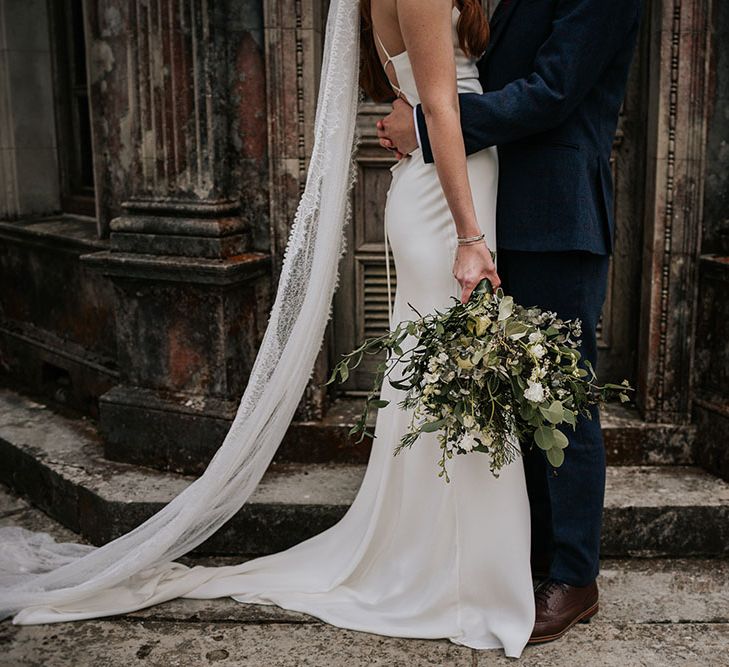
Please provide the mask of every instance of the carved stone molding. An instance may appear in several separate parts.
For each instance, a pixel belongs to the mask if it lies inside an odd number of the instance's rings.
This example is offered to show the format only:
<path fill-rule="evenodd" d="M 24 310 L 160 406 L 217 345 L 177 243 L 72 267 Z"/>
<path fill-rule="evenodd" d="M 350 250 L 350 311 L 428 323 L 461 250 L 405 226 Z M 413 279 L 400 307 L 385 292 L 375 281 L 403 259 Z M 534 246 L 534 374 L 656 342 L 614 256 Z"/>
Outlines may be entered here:
<path fill-rule="evenodd" d="M 135 195 L 159 196 L 161 192 L 181 198 L 197 200 L 219 197 L 226 189 L 227 165 L 225 150 L 227 120 L 224 108 L 226 75 L 225 40 L 215 20 L 216 0 L 171 2 L 167 0 L 136 0 L 129 4 L 128 52 L 130 57 L 130 102 L 135 144 L 139 151 L 135 177 Z"/>
<path fill-rule="evenodd" d="M 264 0 L 264 27 L 267 87 L 271 245 L 275 269 L 279 269 L 291 225 L 306 178 L 309 157 L 313 146 L 313 129 L 316 107 L 323 41 L 322 31 L 325 19 L 322 15 L 323 0 Z"/>
<path fill-rule="evenodd" d="M 257 2 L 229 3 L 225 0 L 134 0 L 126 4 L 113 0 L 86 2 L 90 92 L 100 235 L 107 236 L 111 220 L 129 213 L 122 204 L 133 199 L 138 210 L 148 201 L 150 214 L 162 205 L 191 220 L 197 216 L 200 203 L 242 200 L 242 216 L 256 235 L 258 249 L 263 249 L 267 213 L 262 202 L 267 201 L 265 183 L 265 91 L 261 9 Z"/>
<path fill-rule="evenodd" d="M 689 422 L 693 389 L 691 381 L 703 193 L 707 98 L 709 21 L 711 0 L 653 0 L 646 8 L 645 20 L 651 21 L 649 116 L 647 144 L 646 208 L 640 342 L 639 397 L 644 415 L 649 421 Z"/>
<path fill-rule="evenodd" d="M 268 116 L 269 182 L 270 204 L 270 234 L 274 285 L 277 281 L 286 244 L 301 193 L 305 183 L 309 157 L 313 146 L 313 132 L 322 54 L 325 0 L 263 0 Z M 324 415 L 327 393 L 318 386 L 326 374 L 326 344 L 317 361 L 312 379 L 297 412 L 297 419 L 318 419 Z"/>

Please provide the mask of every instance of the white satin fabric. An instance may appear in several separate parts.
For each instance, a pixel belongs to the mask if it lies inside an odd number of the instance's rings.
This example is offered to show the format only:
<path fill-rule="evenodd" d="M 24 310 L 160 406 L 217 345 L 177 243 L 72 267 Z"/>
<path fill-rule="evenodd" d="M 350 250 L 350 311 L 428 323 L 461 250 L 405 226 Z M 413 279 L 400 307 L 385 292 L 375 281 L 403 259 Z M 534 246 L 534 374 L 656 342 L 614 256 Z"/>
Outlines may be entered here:
<path fill-rule="evenodd" d="M 491 475 L 485 454 L 457 455 L 450 465 L 450 485 L 437 477 L 438 446 L 435 434 L 424 434 L 412 449 L 393 457 L 393 451 L 409 422 L 409 415 L 397 405 L 403 394 L 386 384 L 381 395 L 391 403 L 377 412 L 373 449 L 361 488 L 345 516 L 333 527 L 284 551 L 227 567 L 186 567 L 173 563 L 146 569 L 130 579 L 74 603 L 32 607 L 17 614 L 14 623 L 38 623 L 96 617 L 146 607 L 175 597 L 198 598 L 232 597 L 240 602 L 269 604 L 304 612 L 340 627 L 397 637 L 442 638 L 477 649 L 503 648 L 507 656 L 519 657 L 530 635 L 535 617 L 529 558 L 530 544 L 529 509 L 521 458 L 504 469 L 497 480 Z M 392 323 L 413 317 L 408 302 L 422 313 L 448 306 L 461 289 L 451 273 L 456 249 L 456 232 L 433 165 L 424 164 L 419 150 L 391 168 L 393 176 L 386 203 L 385 224 L 390 241 L 398 277 L 392 317 Z M 498 161 L 495 149 L 486 149 L 467 158 L 479 224 L 494 249 Z M 459 49 L 455 30 L 456 9 L 453 30 L 459 91 L 481 92 L 475 62 Z M 418 97 L 407 52 L 391 59 L 401 90 L 411 103 L 417 103 Z"/>

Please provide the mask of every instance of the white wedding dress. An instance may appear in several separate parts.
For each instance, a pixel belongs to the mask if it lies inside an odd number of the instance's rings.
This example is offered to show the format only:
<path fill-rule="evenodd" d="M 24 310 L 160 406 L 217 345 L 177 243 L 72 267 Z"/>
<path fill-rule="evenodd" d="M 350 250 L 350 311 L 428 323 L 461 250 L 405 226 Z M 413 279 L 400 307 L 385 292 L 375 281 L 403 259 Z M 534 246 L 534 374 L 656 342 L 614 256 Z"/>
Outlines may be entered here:
<path fill-rule="evenodd" d="M 437 477 L 438 446 L 435 434 L 424 434 L 411 449 L 393 457 L 393 451 L 409 422 L 409 415 L 397 405 L 403 394 L 386 383 L 381 395 L 391 403 L 377 412 L 373 448 L 361 488 L 345 516 L 333 527 L 284 551 L 227 567 L 185 567 L 178 564 L 143 573 L 144 581 L 113 587 L 82 600 L 77 610 L 72 603 L 28 608 L 16 616 L 15 623 L 38 623 L 94 617 L 145 607 L 176 597 L 199 598 L 232 597 L 240 602 L 270 604 L 310 614 L 339 627 L 391 636 L 421 638 L 444 638 L 476 649 L 503 648 L 507 656 L 519 657 L 533 629 L 534 605 L 529 557 L 530 547 L 529 508 L 521 458 L 503 469 L 498 480 L 491 475 L 486 454 L 456 455 L 449 465 L 450 484 Z M 424 164 L 419 150 L 392 167 L 392 183 L 387 197 L 385 223 L 397 270 L 397 287 L 391 317 L 393 323 L 413 317 L 408 302 L 422 313 L 449 306 L 461 290 L 452 273 L 457 234 L 433 164 Z M 493 147 L 467 157 L 477 217 L 490 247 L 494 248 L 498 161 Z M 458 14 L 453 10 L 453 35 L 459 92 L 481 92 L 476 63 L 459 48 L 455 26 Z M 402 95 L 413 105 L 419 100 L 407 52 L 391 58 Z"/>

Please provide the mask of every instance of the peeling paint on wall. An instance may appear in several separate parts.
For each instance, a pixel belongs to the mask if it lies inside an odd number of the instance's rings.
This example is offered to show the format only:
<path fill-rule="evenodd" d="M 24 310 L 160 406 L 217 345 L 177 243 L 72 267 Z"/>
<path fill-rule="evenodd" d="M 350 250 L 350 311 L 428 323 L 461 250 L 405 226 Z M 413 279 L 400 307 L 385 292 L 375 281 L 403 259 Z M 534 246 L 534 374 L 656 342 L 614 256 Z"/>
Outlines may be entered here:
<path fill-rule="evenodd" d="M 91 45 L 89 62 L 90 84 L 93 85 L 100 82 L 107 74 L 113 71 L 115 61 L 112 49 L 106 42 L 99 40 L 94 40 Z"/>

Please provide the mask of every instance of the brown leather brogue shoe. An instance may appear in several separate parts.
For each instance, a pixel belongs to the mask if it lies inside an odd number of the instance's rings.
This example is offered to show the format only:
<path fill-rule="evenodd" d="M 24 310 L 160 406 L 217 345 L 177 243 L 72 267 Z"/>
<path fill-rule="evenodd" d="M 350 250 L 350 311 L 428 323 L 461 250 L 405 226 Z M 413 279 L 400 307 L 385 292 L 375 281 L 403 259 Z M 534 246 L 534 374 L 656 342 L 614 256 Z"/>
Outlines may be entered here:
<path fill-rule="evenodd" d="M 539 643 L 551 641 L 560 638 L 572 627 L 579 622 L 587 622 L 598 612 L 599 606 L 598 588 L 596 582 L 584 587 L 577 587 L 552 580 L 547 580 L 535 590 L 535 602 L 536 608 L 535 627 L 528 643 Z"/>

